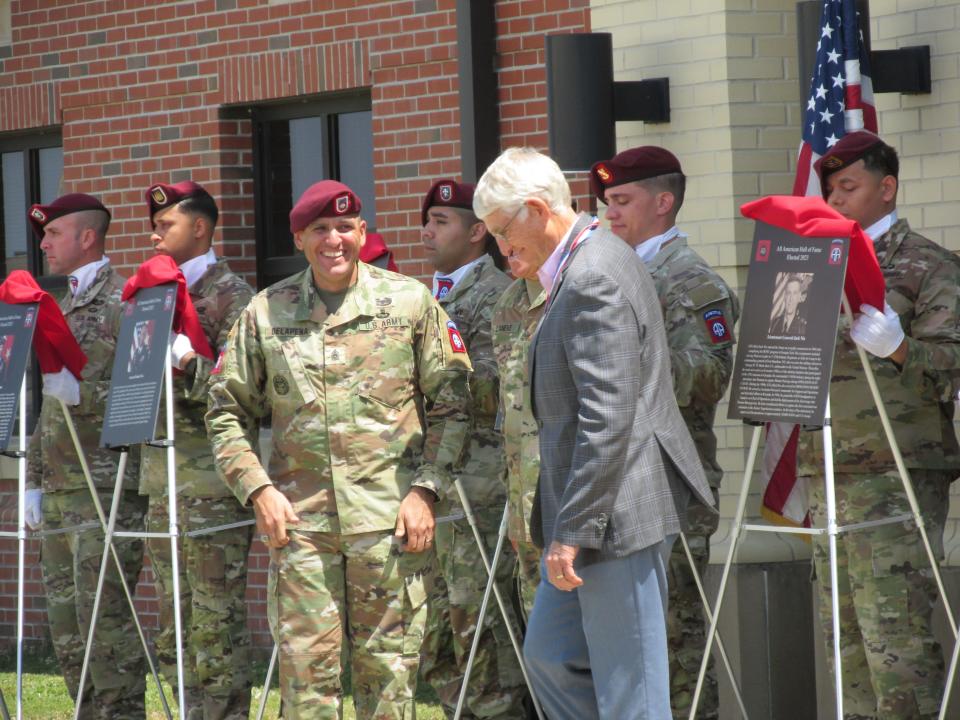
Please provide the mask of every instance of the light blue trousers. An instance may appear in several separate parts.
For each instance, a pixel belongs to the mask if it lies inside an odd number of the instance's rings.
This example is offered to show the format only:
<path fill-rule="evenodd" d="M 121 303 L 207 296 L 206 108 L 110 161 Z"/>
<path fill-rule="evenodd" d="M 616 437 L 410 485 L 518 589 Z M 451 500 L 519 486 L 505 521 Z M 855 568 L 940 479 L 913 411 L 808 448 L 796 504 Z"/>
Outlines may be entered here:
<path fill-rule="evenodd" d="M 524 654 L 533 686 L 547 716 L 552 720 L 588 720 L 595 717 L 612 720 L 671 720 L 666 630 L 667 590 L 666 565 L 675 536 L 621 559 L 609 560 L 576 568 L 585 584 L 570 593 L 559 590 L 548 581 L 544 565 L 524 644 Z"/>

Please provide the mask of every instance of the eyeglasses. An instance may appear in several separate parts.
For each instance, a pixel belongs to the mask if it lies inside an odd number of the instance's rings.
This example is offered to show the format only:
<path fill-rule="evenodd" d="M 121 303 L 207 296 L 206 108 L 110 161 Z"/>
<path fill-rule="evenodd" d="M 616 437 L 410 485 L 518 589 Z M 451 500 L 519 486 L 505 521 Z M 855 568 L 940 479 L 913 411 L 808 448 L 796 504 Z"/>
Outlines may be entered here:
<path fill-rule="evenodd" d="M 490 233 L 497 240 L 503 242 L 507 242 L 506 233 L 512 223 L 516 218 L 521 210 L 524 206 L 520 205 L 507 222 L 499 231 Z"/>

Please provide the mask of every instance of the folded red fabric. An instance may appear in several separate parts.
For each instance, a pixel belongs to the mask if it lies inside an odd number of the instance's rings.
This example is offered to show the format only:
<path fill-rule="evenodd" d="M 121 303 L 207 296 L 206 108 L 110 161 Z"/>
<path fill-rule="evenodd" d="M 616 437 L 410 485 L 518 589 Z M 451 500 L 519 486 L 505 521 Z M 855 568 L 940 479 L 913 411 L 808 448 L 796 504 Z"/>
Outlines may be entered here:
<path fill-rule="evenodd" d="M 122 300 L 126 301 L 133 297 L 138 290 L 173 282 L 177 282 L 177 289 L 173 322 L 173 332 L 182 333 L 188 337 L 195 352 L 212 360 L 213 354 L 187 289 L 185 278 L 173 259 L 165 255 L 156 255 L 140 265 L 134 276 L 127 280 L 122 293 Z"/>
<path fill-rule="evenodd" d="M 38 314 L 33 339 L 33 345 L 42 373 L 57 373 L 65 367 L 79 380 L 83 369 L 87 362 L 87 358 L 74 337 L 57 303 L 51 295 L 40 288 L 36 281 L 26 270 L 13 270 L 0 286 L 0 301 L 11 304 L 39 303 Z"/>
<path fill-rule="evenodd" d="M 882 310 L 884 306 L 885 282 L 874 251 L 873 243 L 858 223 L 843 216 L 818 197 L 780 196 L 769 196 L 741 205 L 742 216 L 775 226 L 804 237 L 815 238 L 849 238 L 850 242 L 844 289 L 852 309 L 856 314 L 862 304 L 868 304 Z"/>

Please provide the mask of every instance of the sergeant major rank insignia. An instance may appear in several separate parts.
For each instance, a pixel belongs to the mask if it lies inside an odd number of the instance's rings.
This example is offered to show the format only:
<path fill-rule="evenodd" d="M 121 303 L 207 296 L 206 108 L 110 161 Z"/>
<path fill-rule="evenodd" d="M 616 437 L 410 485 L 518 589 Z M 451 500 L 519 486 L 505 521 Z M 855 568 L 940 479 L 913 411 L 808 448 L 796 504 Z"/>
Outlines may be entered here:
<path fill-rule="evenodd" d="M 281 375 L 276 375 L 273 380 L 273 385 L 275 390 L 278 395 L 285 395 L 289 393 L 289 384 L 286 378 Z"/>
<path fill-rule="evenodd" d="M 703 316 L 705 322 L 712 341 L 715 344 L 722 342 L 729 341 L 731 338 L 722 310 L 718 309 L 713 309 L 705 312 Z"/>

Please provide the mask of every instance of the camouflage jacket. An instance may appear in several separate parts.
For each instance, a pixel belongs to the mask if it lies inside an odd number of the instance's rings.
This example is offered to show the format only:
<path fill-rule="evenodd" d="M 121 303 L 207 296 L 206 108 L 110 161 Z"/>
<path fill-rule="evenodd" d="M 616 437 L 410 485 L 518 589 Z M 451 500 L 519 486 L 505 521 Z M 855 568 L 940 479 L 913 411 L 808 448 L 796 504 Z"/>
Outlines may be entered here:
<path fill-rule="evenodd" d="M 960 258 L 910 229 L 906 220 L 899 220 L 874 245 L 886 285 L 886 301 L 899 315 L 909 349 L 902 369 L 890 361 L 867 354 L 905 462 L 908 468 L 960 469 L 960 454 L 953 426 L 954 402 L 960 376 Z M 876 473 L 895 469 L 894 461 L 883 431 L 845 316 L 841 316 L 834 358 L 830 394 L 835 471 L 846 473 Z M 823 472 L 822 433 L 802 431 L 798 453 L 800 475 L 820 476 Z"/>
<path fill-rule="evenodd" d="M 231 497 L 231 493 L 217 474 L 204 421 L 213 369 L 216 361 L 197 355 L 195 361 L 189 364 L 185 373 L 174 373 L 174 434 L 178 495 L 197 498 Z M 190 295 L 205 334 L 216 357 L 225 346 L 229 331 L 254 294 L 249 285 L 230 270 L 225 258 L 219 258 L 190 289 Z M 166 449 L 144 445 L 139 492 L 148 495 L 165 495 L 167 490 Z M 165 437 L 165 402 L 161 401 L 157 437 Z"/>
<path fill-rule="evenodd" d="M 528 370 L 528 353 L 531 338 L 543 314 L 546 294 L 537 280 L 518 279 L 509 286 L 495 306 L 493 314 L 493 345 L 500 376 L 500 427 L 503 435 L 507 468 L 507 483 L 509 503 L 508 535 L 513 541 L 532 543 L 529 525 L 539 474 L 539 440 L 538 427 L 532 411 Z"/>
<path fill-rule="evenodd" d="M 289 498 L 301 520 L 300 529 L 350 534 L 393 529 L 400 502 L 412 485 L 424 486 L 438 495 L 445 494 L 453 470 L 462 463 L 469 436 L 469 360 L 457 331 L 422 283 L 360 262 L 357 283 L 348 290 L 339 309 L 331 316 L 317 294 L 309 268 L 258 293 L 244 311 L 229 339 L 218 376 L 212 385 L 206 422 L 218 470 L 241 503 L 248 504 L 253 491 L 272 483 Z M 271 416 L 273 445 L 266 470 L 255 454 L 258 420 Z"/>
<path fill-rule="evenodd" d="M 499 400 L 499 376 L 491 338 L 491 324 L 494 306 L 506 287 L 510 284 L 509 276 L 497 269 L 489 255 L 484 255 L 439 303 L 456 324 L 463 337 L 474 371 L 470 379 L 470 390 L 473 404 L 469 456 L 459 476 L 469 501 L 477 513 L 489 508 L 491 517 L 495 515 L 493 531 L 498 527 L 506 496 L 504 454 L 502 437 L 495 427 Z M 455 492 L 451 487 L 447 497 L 455 501 Z"/>
<path fill-rule="evenodd" d="M 739 316 L 739 302 L 736 295 L 716 272 L 688 245 L 684 237 L 678 236 L 665 244 L 647 265 L 655 284 L 663 312 L 671 359 L 671 369 L 677 403 L 694 442 L 711 487 L 719 488 L 723 472 L 717 461 L 717 442 L 713 428 L 717 405 L 726 391 L 730 380 L 733 362 L 734 328 Z"/>
<path fill-rule="evenodd" d="M 99 269 L 91 285 L 76 297 L 67 290 L 59 305 L 72 332 L 88 358 L 80 384 L 80 405 L 71 408 L 71 415 L 95 484 L 99 487 L 112 488 L 115 484 L 119 456 L 117 452 L 99 447 L 100 434 L 108 395 L 122 312 L 121 294 L 125 280 L 107 263 Z M 28 488 L 42 488 L 44 492 L 82 489 L 87 487 L 82 468 L 62 413 L 60 403 L 54 398 L 44 397 L 39 419 L 28 448 Z M 125 489 L 135 489 L 139 462 L 139 447 L 131 448 L 126 467 Z"/>

